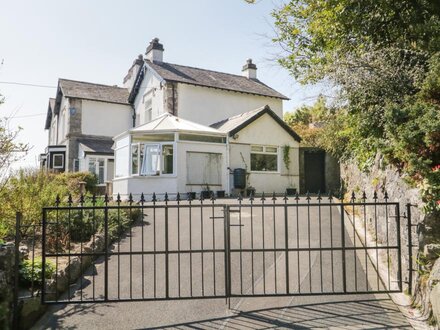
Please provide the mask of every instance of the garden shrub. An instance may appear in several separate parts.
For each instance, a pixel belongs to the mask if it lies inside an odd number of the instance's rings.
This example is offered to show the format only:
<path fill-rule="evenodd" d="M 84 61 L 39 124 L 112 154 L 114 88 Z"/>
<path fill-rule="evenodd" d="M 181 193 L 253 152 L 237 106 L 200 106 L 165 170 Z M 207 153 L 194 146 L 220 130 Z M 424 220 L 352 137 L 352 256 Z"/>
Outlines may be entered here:
<path fill-rule="evenodd" d="M 24 260 L 20 265 L 19 273 L 20 283 L 28 288 L 32 283 L 36 286 L 42 286 L 42 270 L 43 262 L 41 257 L 37 257 L 34 259 L 34 263 L 32 266 L 32 260 L 28 259 Z M 46 260 L 45 267 L 45 279 L 51 279 L 55 272 L 55 266 L 53 262 L 49 260 Z"/>

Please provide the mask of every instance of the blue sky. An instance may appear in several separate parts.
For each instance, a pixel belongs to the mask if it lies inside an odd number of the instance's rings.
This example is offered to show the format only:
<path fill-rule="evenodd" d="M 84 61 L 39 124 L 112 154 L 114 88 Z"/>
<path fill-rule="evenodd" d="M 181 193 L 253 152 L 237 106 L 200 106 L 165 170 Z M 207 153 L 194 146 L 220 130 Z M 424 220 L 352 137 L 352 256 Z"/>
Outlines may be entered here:
<path fill-rule="evenodd" d="M 0 64 L 0 92 L 5 98 L 5 103 L 0 106 L 0 117 L 15 115 L 10 124 L 12 128 L 20 126 L 24 129 L 19 136 L 21 141 L 30 143 L 33 147 L 28 156 L 18 166 L 36 166 L 38 157 L 47 144 L 47 132 L 43 129 L 49 96 L 54 98 L 56 89 L 10 85 L 3 82 L 14 82 L 56 86 L 58 77 L 114 85 L 121 85 L 126 72 L 137 55 L 145 52 L 146 46 L 152 38 L 159 37 L 165 48 L 164 60 L 168 62 L 239 74 L 246 59 L 251 57 L 258 67 L 258 78 L 292 99 L 283 105 L 285 110 L 289 111 L 305 103 L 313 102 L 319 89 L 297 85 L 291 76 L 273 60 L 279 49 L 272 44 L 269 37 L 273 34 L 270 12 L 283 1 L 261 0 L 254 5 L 249 5 L 243 0 L 126 0 L 122 1 L 104 0 L 79 0 L 71 1 L 49 0 L 44 1 L 2 0 L 0 14 Z"/>

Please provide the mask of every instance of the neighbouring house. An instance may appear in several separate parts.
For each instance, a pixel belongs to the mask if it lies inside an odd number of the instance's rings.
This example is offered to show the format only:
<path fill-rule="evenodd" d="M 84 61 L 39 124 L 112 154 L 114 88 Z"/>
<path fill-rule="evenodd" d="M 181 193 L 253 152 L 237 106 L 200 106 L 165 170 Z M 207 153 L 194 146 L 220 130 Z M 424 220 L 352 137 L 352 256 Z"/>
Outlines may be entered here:
<path fill-rule="evenodd" d="M 59 79 L 56 97 L 49 100 L 45 128 L 48 132 L 48 145 L 44 154 L 40 154 L 40 165 L 47 170 L 58 172 L 89 171 L 96 174 L 100 185 L 104 185 L 106 181 L 112 181 L 114 174 L 114 153 L 112 149 L 113 137 L 133 126 L 133 108 L 128 102 L 128 90 L 124 88 L 63 79 Z"/>

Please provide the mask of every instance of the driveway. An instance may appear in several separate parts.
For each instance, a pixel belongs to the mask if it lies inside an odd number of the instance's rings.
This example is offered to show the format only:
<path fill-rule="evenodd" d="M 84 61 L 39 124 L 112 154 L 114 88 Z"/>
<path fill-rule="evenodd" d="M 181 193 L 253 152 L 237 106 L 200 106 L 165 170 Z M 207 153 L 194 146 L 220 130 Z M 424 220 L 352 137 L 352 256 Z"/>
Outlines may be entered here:
<path fill-rule="evenodd" d="M 397 283 L 379 277 L 376 269 L 381 267 L 362 250 L 347 250 L 345 259 L 337 248 L 343 244 L 347 247 L 362 246 L 361 238 L 357 236 L 349 219 L 341 220 L 340 211 L 336 206 L 311 207 L 287 207 L 287 236 L 285 222 L 285 210 L 282 199 L 274 202 L 269 199 L 264 203 L 270 206 L 239 207 L 233 200 L 216 201 L 214 207 L 207 200 L 203 209 L 196 202 L 190 209 L 186 201 L 181 208 L 168 208 L 168 224 L 165 224 L 165 209 L 144 209 L 144 221 L 136 226 L 121 240 L 112 246 L 111 252 L 134 252 L 134 254 L 112 255 L 108 261 L 109 277 L 108 299 L 160 299 L 182 297 L 200 297 L 204 299 L 70 304 L 52 306 L 33 329 L 142 329 L 146 328 L 235 329 L 296 328 L 302 329 L 325 328 L 412 328 L 388 295 L 383 293 L 369 294 L 330 295 L 344 290 L 344 276 L 346 292 L 384 291 L 387 286 L 395 290 Z M 104 259 L 98 259 L 81 280 L 71 288 L 71 299 L 87 301 L 104 298 Z M 224 210 L 223 203 L 230 205 L 231 293 L 238 296 L 288 294 L 296 296 L 261 297 L 233 297 L 229 303 L 223 298 L 210 298 L 225 296 Z M 285 253 L 286 238 L 288 248 L 295 250 Z M 167 244 L 170 254 L 164 254 Z M 149 254 L 135 253 L 149 250 Z M 165 234 L 168 225 L 168 241 Z M 169 268 L 166 272 L 167 256 Z"/>

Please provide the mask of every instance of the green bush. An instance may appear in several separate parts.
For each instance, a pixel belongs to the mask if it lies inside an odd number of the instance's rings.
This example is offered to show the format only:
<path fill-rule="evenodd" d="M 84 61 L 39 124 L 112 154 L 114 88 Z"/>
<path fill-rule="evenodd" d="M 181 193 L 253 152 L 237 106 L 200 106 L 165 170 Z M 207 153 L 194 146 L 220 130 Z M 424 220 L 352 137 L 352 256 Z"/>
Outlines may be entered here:
<path fill-rule="evenodd" d="M 4 239 L 11 238 L 15 235 L 15 212 L 21 212 L 23 216 L 22 223 L 25 225 L 35 224 L 41 221 L 43 207 L 54 206 L 57 195 L 66 201 L 68 195 L 72 194 L 73 198 L 78 199 L 80 192 L 79 182 L 84 181 L 88 192 L 93 192 L 96 184 L 96 178 L 94 174 L 81 172 L 56 174 L 34 169 L 22 169 L 13 174 L 13 175 L 0 190 L 0 199 L 2 203 L 0 210 L 0 238 Z M 28 233 L 24 228 L 22 232 L 24 236 Z"/>
<path fill-rule="evenodd" d="M 34 258 L 34 265 L 32 265 L 32 260 L 28 259 L 23 261 L 20 265 L 19 274 L 20 282 L 26 286 L 30 286 L 32 283 L 36 286 L 42 286 L 42 269 L 43 265 L 42 258 Z M 46 260 L 45 267 L 45 279 L 51 279 L 55 272 L 55 266 L 53 262 L 49 260 Z"/>

